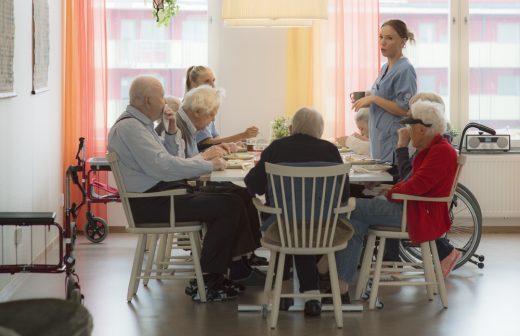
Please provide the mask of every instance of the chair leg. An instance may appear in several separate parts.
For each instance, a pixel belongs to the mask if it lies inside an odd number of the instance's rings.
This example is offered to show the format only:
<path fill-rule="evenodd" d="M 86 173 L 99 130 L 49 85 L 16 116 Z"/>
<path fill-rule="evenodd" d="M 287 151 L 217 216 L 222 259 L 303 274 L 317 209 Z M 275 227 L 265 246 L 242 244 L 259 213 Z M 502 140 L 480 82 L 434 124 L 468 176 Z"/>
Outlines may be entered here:
<path fill-rule="evenodd" d="M 337 328 L 343 328 L 343 322 L 342 309 L 341 296 L 339 286 L 338 276 L 335 257 L 335 252 L 327 253 L 329 271 L 331 284 L 331 288 L 334 308 L 335 317 Z"/>
<path fill-rule="evenodd" d="M 376 235 L 369 235 L 367 241 L 365 248 L 364 254 L 361 267 L 359 274 L 356 290 L 354 298 L 357 300 L 360 300 L 362 295 L 366 288 L 369 279 L 371 267 L 372 265 L 373 253 L 375 245 Z"/>
<path fill-rule="evenodd" d="M 429 242 L 424 242 L 420 244 L 422 255 L 422 261 L 424 273 L 425 281 L 427 282 L 434 283 L 435 281 L 433 275 L 432 255 L 429 246 Z M 434 297 L 434 291 L 433 289 L 434 285 L 426 285 L 427 294 L 430 301 L 432 301 Z"/>
<path fill-rule="evenodd" d="M 263 297 L 263 301 L 266 308 L 268 307 L 269 303 L 269 299 L 271 295 L 272 289 L 273 279 L 277 253 L 273 251 L 270 251 L 270 255 L 267 273 L 266 277 L 266 281 L 264 286 Z"/>
<path fill-rule="evenodd" d="M 384 237 L 380 237 L 379 243 L 374 272 L 372 287 L 369 299 L 369 309 L 375 309 L 378 292 L 381 274 L 382 263 L 383 259 L 385 244 L 386 239 Z"/>
<path fill-rule="evenodd" d="M 147 234 L 139 234 L 138 239 L 136 250 L 134 256 L 133 264 L 128 288 L 127 296 L 127 300 L 129 303 L 137 292 L 137 287 L 138 289 L 140 279 L 139 278 L 141 274 L 143 260 L 146 244 Z"/>
<path fill-rule="evenodd" d="M 442 270 L 435 241 L 430 241 L 430 246 L 432 254 L 434 270 L 437 282 L 439 292 L 442 304 L 444 308 L 448 308 L 448 304 L 447 293 L 445 285 L 444 276 L 443 278 Z"/>
<path fill-rule="evenodd" d="M 150 234 L 150 236 L 148 240 L 147 238 L 148 250 L 148 254 L 143 280 L 143 286 L 147 286 L 148 282 L 149 282 L 152 271 L 155 254 L 157 242 L 158 237 L 157 234 Z"/>
<path fill-rule="evenodd" d="M 286 254 L 284 253 L 279 253 L 278 261 L 278 265 L 276 274 L 277 274 L 276 278 L 275 285 L 272 297 L 272 306 L 270 324 L 271 329 L 276 329 L 279 312 L 280 299 L 282 286 L 283 276 L 284 267 Z"/>
<path fill-rule="evenodd" d="M 193 264 L 195 272 L 197 283 L 199 290 L 200 302 L 206 302 L 206 295 L 205 286 L 203 278 L 203 275 L 200 263 L 200 237 L 199 230 L 195 232 L 189 232 L 189 236 L 192 253 Z"/>
<path fill-rule="evenodd" d="M 161 276 L 162 274 L 161 270 L 167 268 L 167 264 L 165 264 L 165 260 L 164 255 L 165 257 L 166 242 L 168 234 L 161 234 L 159 240 L 159 246 L 157 250 L 156 257 L 157 272 L 157 276 Z"/>

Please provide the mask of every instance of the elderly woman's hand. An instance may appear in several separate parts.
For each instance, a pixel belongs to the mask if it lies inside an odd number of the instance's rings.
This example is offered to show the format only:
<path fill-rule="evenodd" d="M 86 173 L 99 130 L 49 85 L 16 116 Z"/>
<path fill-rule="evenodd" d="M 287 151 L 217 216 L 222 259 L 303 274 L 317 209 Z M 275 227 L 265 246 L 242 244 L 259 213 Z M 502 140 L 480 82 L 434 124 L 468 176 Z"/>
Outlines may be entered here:
<path fill-rule="evenodd" d="M 409 145 L 411 137 L 410 136 L 409 128 L 407 127 L 402 128 L 398 129 L 397 134 L 398 132 L 398 137 L 397 148 L 407 147 Z"/>
<path fill-rule="evenodd" d="M 176 122 L 175 113 L 168 105 L 165 105 L 163 113 L 163 119 L 165 124 L 168 124 L 168 129 L 166 129 L 166 133 L 173 134 L 177 132 Z"/>
<path fill-rule="evenodd" d="M 224 159 L 220 158 L 215 158 L 211 160 L 211 161 L 213 165 L 213 171 L 222 171 L 226 169 L 226 162 Z"/>
<path fill-rule="evenodd" d="M 247 139 L 252 138 L 257 136 L 259 132 L 258 128 L 254 126 L 250 126 L 252 127 L 247 128 L 243 133 L 244 138 Z"/>
<path fill-rule="evenodd" d="M 217 146 L 219 146 L 228 153 L 234 153 L 238 151 L 238 146 L 234 143 L 222 143 Z"/>
<path fill-rule="evenodd" d="M 215 158 L 221 158 L 224 154 L 225 156 L 226 152 L 223 148 L 218 145 L 214 146 L 212 146 L 205 151 L 201 154 L 204 159 L 207 160 L 211 160 Z"/>

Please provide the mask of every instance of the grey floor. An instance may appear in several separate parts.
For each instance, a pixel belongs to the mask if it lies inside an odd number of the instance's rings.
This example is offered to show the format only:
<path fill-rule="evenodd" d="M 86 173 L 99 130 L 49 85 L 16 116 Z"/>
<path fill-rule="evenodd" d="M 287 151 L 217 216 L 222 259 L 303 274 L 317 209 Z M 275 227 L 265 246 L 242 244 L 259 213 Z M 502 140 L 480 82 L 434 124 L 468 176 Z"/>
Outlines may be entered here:
<path fill-rule="evenodd" d="M 452 273 L 446 282 L 449 296 L 449 309 L 443 309 L 438 298 L 431 302 L 427 300 L 424 288 L 383 289 L 381 295 L 385 305 L 383 310 L 344 313 L 344 326 L 342 330 L 335 328 L 333 313 L 324 313 L 318 318 L 305 318 L 301 312 L 281 312 L 277 329 L 270 330 L 265 319 L 259 313 L 237 313 L 237 303 L 255 303 L 261 288 L 252 288 L 236 301 L 221 303 L 197 304 L 184 294 L 185 281 L 150 282 L 148 287 L 140 287 L 136 298 L 130 303 L 126 303 L 126 292 L 136 238 L 128 234 L 111 234 L 102 244 L 93 244 L 80 237 L 77 246 L 77 269 L 85 299 L 84 303 L 94 317 L 94 335 L 261 335 L 386 335 L 487 335 L 491 336 L 520 335 L 518 326 L 520 294 L 520 234 L 485 234 L 478 251 L 486 256 L 485 267 L 482 271 L 470 263 Z M 22 276 L 26 279 L 11 299 L 19 299 L 35 297 L 54 297 L 63 298 L 63 274 L 28 274 Z"/>

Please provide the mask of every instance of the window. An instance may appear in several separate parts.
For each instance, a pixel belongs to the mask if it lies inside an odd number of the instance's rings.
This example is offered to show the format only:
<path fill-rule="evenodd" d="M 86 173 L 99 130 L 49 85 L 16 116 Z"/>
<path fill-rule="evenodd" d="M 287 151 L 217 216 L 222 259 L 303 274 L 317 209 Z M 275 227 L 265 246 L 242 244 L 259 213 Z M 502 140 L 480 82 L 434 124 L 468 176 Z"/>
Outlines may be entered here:
<path fill-rule="evenodd" d="M 380 0 L 381 22 L 394 18 L 403 19 L 415 35 L 417 43 L 406 48 L 405 54 L 415 66 L 418 77 L 418 91 L 433 91 L 440 94 L 447 105 L 447 114 L 455 126 L 460 128 L 470 121 L 482 123 L 494 128 L 500 133 L 509 133 L 513 139 L 520 140 L 520 0 L 464 0 L 458 1 L 440 0 L 436 1 L 408 0 L 399 1 L 387 0 Z"/>
<path fill-rule="evenodd" d="M 192 65 L 206 65 L 208 61 L 208 37 L 207 0 L 178 0 L 180 9 L 177 15 L 173 18 L 168 27 L 159 27 L 152 16 L 152 2 L 140 0 L 107 0 L 107 45 L 108 67 L 108 104 L 107 127 L 109 129 L 128 104 L 128 90 L 134 78 L 139 75 L 152 75 L 156 77 L 162 82 L 166 94 L 181 97 L 184 93 L 185 70 Z"/>

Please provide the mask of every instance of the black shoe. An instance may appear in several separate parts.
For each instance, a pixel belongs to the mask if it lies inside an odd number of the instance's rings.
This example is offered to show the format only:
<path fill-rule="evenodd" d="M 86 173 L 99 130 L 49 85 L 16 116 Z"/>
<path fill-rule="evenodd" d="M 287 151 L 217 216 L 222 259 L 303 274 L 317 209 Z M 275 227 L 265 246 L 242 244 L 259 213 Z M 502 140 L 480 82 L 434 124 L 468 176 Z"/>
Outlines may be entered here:
<path fill-rule="evenodd" d="M 243 293 L 244 292 L 246 288 L 244 285 L 238 284 L 224 277 L 223 281 L 223 285 L 228 288 L 230 288 L 234 290 L 239 294 Z M 196 278 L 192 278 L 194 279 L 190 279 L 189 283 L 191 287 L 194 291 L 196 291 L 198 286 Z M 206 274 L 204 276 L 204 282 L 207 283 L 207 277 L 210 275 Z"/>
<path fill-rule="evenodd" d="M 350 304 L 351 302 L 349 294 L 349 292 L 348 291 L 343 294 L 341 294 L 341 304 Z M 322 300 L 323 304 L 333 304 L 333 300 L 332 297 L 324 297 Z M 330 288 L 324 293 L 328 293 L 328 294 L 332 293 Z"/>
<path fill-rule="evenodd" d="M 267 258 L 262 257 L 252 253 L 248 260 L 250 266 L 266 266 L 268 265 L 268 261 Z"/>
<path fill-rule="evenodd" d="M 304 312 L 306 316 L 320 316 L 321 314 L 321 310 L 322 306 L 320 301 L 318 300 L 310 300 L 306 302 L 305 301 L 305 305 Z"/>
<path fill-rule="evenodd" d="M 232 288 L 225 285 L 225 277 L 221 274 L 209 274 L 204 276 L 205 287 L 206 295 L 207 302 L 219 302 L 224 301 L 231 300 L 236 298 L 238 294 L 236 290 Z M 191 280 L 190 282 L 190 286 L 185 288 L 185 293 L 191 297 L 193 301 L 200 302 L 200 288 L 191 286 Z"/>
<path fill-rule="evenodd" d="M 266 279 L 266 274 L 256 269 L 253 269 L 249 274 L 249 275 L 243 278 L 239 279 L 231 279 L 234 283 L 246 286 L 264 286 Z"/>

